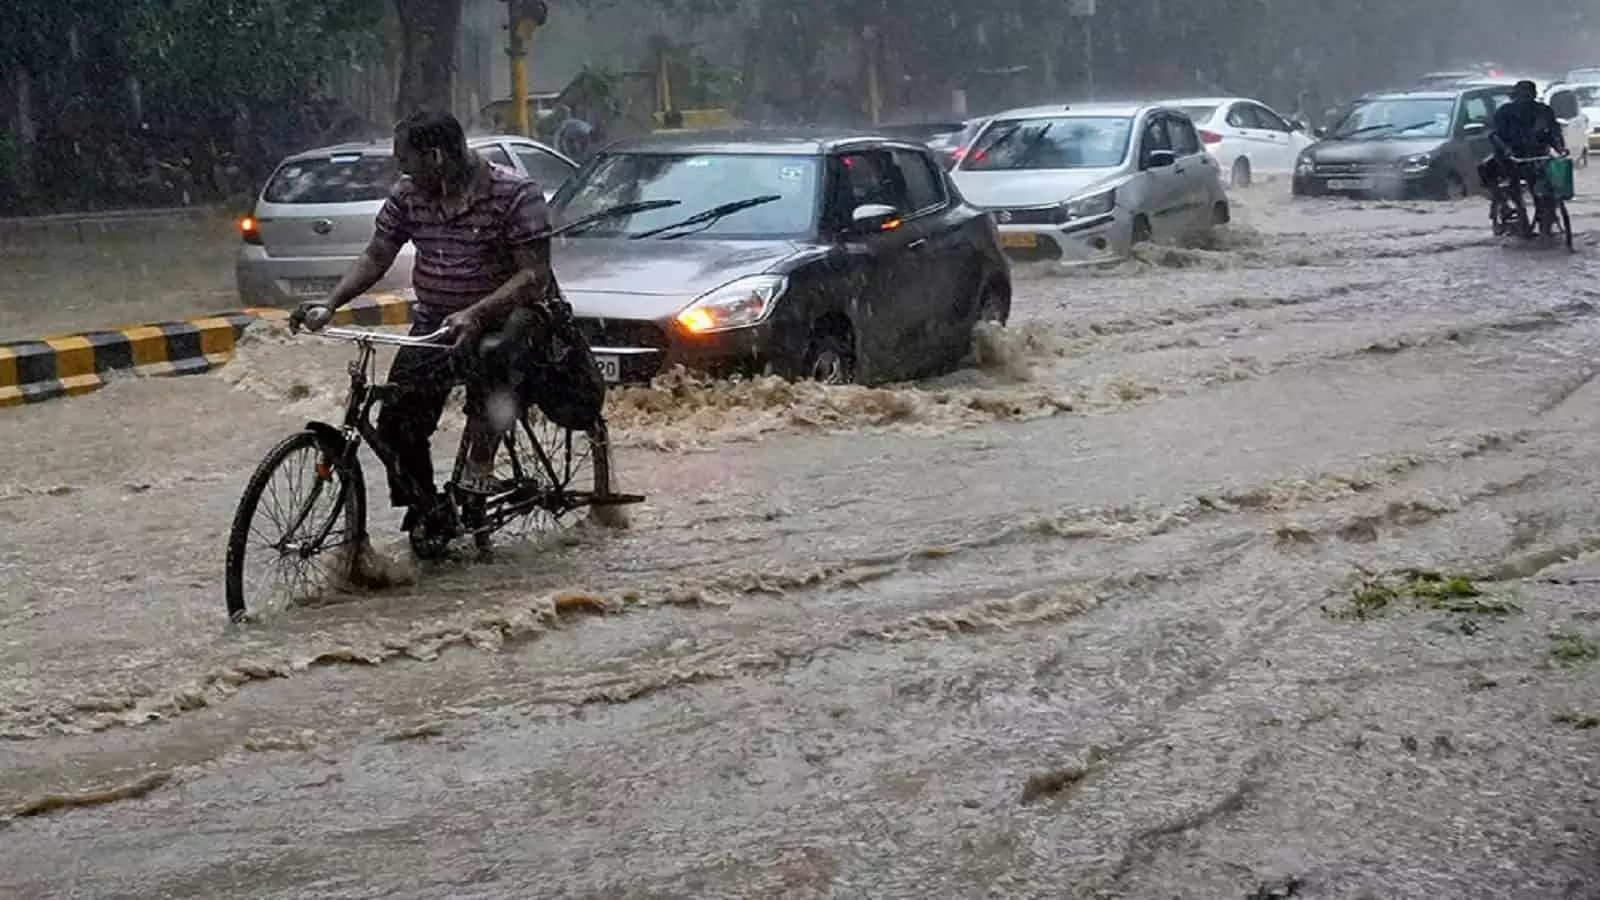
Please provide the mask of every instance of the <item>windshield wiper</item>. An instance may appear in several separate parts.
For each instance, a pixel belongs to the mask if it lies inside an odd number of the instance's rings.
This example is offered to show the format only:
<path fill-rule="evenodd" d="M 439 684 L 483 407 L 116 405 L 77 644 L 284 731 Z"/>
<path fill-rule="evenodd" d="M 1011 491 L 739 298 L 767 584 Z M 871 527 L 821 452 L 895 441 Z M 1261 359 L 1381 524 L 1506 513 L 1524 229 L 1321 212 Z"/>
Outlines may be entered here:
<path fill-rule="evenodd" d="M 628 236 L 635 240 L 648 238 L 681 228 L 697 225 L 709 225 L 730 214 L 782 199 L 782 195 L 768 194 L 753 197 L 716 206 L 677 222 Z"/>
<path fill-rule="evenodd" d="M 681 201 L 669 199 L 642 201 L 614 206 L 581 218 L 553 230 L 552 236 L 563 236 L 584 230 L 606 220 L 679 205 Z"/>
<path fill-rule="evenodd" d="M 1401 127 L 1388 123 L 1384 123 L 1367 126 L 1333 136 L 1337 138 L 1345 138 L 1380 129 L 1393 129 L 1402 132 L 1434 124 L 1435 120 L 1431 119 Z"/>

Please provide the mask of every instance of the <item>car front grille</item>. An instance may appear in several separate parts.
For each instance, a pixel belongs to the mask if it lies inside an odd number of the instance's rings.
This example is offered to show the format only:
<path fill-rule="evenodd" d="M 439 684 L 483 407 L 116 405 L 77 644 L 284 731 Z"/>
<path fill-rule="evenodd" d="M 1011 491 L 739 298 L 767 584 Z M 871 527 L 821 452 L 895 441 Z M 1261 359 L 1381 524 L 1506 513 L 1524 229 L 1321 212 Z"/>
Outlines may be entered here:
<path fill-rule="evenodd" d="M 624 380 L 647 380 L 658 374 L 664 364 L 669 341 L 668 336 L 663 328 L 651 321 L 623 319 L 603 319 L 578 317 L 576 321 L 580 332 L 590 347 L 645 348 L 661 351 L 655 354 L 626 355 L 622 360 Z"/>
<path fill-rule="evenodd" d="M 994 208 L 989 210 L 997 223 L 1004 225 L 1051 225 L 1064 223 L 1067 219 L 1066 210 L 1059 203 L 1050 206 L 1019 208 Z"/>
<path fill-rule="evenodd" d="M 1315 167 L 1315 173 L 1319 175 L 1371 175 L 1392 173 L 1397 166 L 1393 163 L 1318 163 Z"/>

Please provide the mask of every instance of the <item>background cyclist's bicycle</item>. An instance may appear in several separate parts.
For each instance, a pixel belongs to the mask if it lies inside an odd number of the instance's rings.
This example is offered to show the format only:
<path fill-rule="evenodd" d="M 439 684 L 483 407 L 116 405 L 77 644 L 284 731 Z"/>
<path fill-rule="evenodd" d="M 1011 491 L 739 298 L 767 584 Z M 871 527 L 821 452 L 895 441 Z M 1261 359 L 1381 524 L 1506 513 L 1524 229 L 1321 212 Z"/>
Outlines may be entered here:
<path fill-rule="evenodd" d="M 1515 170 L 1515 177 L 1502 185 L 1501 202 L 1492 214 L 1495 235 L 1520 234 L 1526 238 L 1539 237 L 1546 247 L 1552 247 L 1557 236 L 1561 236 L 1568 250 L 1574 249 L 1570 218 L 1565 201 L 1573 196 L 1571 159 L 1563 157 L 1513 157 L 1508 160 Z M 1527 219 L 1530 207 L 1533 214 L 1532 223 Z"/>

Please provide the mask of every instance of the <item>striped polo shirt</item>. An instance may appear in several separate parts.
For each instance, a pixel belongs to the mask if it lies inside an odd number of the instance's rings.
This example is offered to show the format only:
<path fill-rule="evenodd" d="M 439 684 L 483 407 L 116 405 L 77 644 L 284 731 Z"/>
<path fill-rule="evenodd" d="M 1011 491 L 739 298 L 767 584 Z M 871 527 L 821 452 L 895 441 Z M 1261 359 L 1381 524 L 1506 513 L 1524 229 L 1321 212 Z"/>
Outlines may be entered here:
<path fill-rule="evenodd" d="M 538 183 L 511 170 L 479 160 L 465 201 L 450 203 L 423 195 L 408 176 L 400 178 L 376 218 L 375 235 L 402 247 L 408 240 L 416 247 L 412 279 L 419 306 L 450 312 L 468 307 L 500 287 L 518 271 L 510 251 L 548 238 L 551 226 L 546 202 Z"/>

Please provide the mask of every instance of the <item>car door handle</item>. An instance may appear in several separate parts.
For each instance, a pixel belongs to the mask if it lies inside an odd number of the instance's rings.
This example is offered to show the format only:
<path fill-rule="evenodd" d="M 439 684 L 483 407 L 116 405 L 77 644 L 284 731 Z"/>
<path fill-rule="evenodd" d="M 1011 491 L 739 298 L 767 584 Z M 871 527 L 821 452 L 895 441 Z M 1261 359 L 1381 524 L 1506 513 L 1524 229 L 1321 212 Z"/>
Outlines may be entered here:
<path fill-rule="evenodd" d="M 908 249 L 915 250 L 924 247 L 927 243 L 927 238 L 923 237 L 913 241 L 908 244 Z"/>

